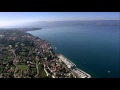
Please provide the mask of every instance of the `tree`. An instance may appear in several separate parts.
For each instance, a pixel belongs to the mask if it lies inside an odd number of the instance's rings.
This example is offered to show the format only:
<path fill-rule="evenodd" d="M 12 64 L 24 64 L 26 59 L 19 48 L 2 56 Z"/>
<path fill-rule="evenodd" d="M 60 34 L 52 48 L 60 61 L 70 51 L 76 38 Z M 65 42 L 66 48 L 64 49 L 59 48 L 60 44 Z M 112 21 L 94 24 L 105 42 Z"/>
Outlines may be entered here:
<path fill-rule="evenodd" d="M 70 78 L 73 78 L 73 76 L 74 75 L 70 74 Z"/>

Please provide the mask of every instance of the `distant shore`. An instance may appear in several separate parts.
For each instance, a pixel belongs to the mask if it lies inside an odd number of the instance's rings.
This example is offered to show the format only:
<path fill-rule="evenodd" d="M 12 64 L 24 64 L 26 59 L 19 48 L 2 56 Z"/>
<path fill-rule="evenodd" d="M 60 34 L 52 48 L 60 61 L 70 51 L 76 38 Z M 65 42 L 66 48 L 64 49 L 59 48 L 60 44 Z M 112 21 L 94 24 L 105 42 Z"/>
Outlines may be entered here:
<path fill-rule="evenodd" d="M 43 28 L 0 28 L 0 30 L 18 30 L 26 32 L 29 31 L 41 30 Z"/>

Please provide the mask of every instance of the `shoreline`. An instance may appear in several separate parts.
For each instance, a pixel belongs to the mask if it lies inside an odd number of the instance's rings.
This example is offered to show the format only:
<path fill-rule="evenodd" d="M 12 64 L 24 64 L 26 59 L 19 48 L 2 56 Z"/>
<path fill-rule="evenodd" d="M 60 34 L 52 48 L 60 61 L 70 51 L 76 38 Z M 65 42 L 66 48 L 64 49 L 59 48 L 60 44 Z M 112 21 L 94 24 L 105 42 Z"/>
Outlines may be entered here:
<path fill-rule="evenodd" d="M 76 64 L 75 64 L 70 60 L 63 55 L 61 54 L 56 54 L 54 50 L 55 49 L 52 49 L 53 53 L 59 58 L 58 56 L 60 55 L 65 58 L 66 62 L 65 60 L 64 62 L 67 66 L 70 70 L 71 69 L 72 72 L 77 75 L 78 79 L 79 77 L 84 78 L 92 78 L 90 74 L 87 73 L 79 68 L 77 68 Z M 31 35 L 36 38 L 37 37 L 29 33 Z M 44 40 L 42 39 L 38 37 L 39 39 Z M 51 43 L 49 42 L 47 41 L 47 43 Z M 28 33 L 27 31 L 26 33 Z M 33 31 L 34 31 L 34 30 L 33 29 Z M 45 39 L 45 41 L 46 41 L 46 40 Z M 51 48 L 51 45 L 50 46 Z M 73 67 L 74 67 L 74 68 L 73 69 Z"/>
<path fill-rule="evenodd" d="M 68 63 L 72 65 L 68 65 L 68 69 L 69 67 L 73 73 L 76 74 L 77 74 L 78 79 L 79 77 L 84 78 L 92 78 L 90 74 L 87 73 L 79 68 L 77 68 L 76 64 L 75 64 L 70 60 L 61 54 L 57 54 L 55 52 L 52 48 L 53 53 L 54 53 L 57 55 L 62 55 L 68 62 L 66 63 L 70 62 Z M 29 33 L 31 35 L 36 38 L 37 37 Z M 44 40 L 42 39 L 38 37 L 39 39 Z M 49 42 L 47 41 L 47 43 L 51 43 Z M 74 67 L 73 69 L 71 68 Z M 27 31 L 26 33 L 28 33 Z M 34 30 L 33 29 L 33 31 L 34 31 Z M 51 48 L 51 45 L 50 46 Z"/>
<path fill-rule="evenodd" d="M 79 68 L 77 68 L 76 64 L 75 64 L 70 60 L 61 54 L 56 54 L 60 60 L 64 62 L 67 66 L 70 70 L 71 68 L 72 73 L 76 74 L 77 78 L 92 78 L 90 74 L 87 73 Z M 61 57 L 62 57 L 62 58 L 61 59 Z"/>
<path fill-rule="evenodd" d="M 63 55 L 61 54 L 56 54 L 54 50 L 50 48 L 51 46 L 49 43 L 49 41 L 44 40 L 39 37 L 37 37 L 27 32 L 28 31 L 35 31 L 33 30 L 26 30 L 22 29 L 14 30 L 13 28 L 12 32 L 10 28 L 9 30 L 0 30 L 3 31 L 4 34 L 6 31 L 8 31 L 9 33 L 13 33 L 10 35 L 15 34 L 16 34 L 16 40 L 17 38 L 19 42 L 19 37 L 20 39 L 24 38 L 24 39 L 29 41 L 29 40 L 35 43 L 35 45 L 38 45 L 33 49 L 33 53 L 37 52 L 36 53 L 36 55 L 38 55 L 38 52 L 39 54 L 42 49 L 43 54 L 44 52 L 45 54 L 45 50 L 49 50 L 50 49 L 50 50 L 49 54 L 52 56 L 49 56 L 51 57 L 47 56 L 43 58 L 48 61 L 42 61 L 43 63 L 40 64 L 45 64 L 45 62 L 48 62 L 49 64 L 49 65 L 47 64 L 45 65 L 46 69 L 44 68 L 46 73 L 48 71 L 46 71 L 47 69 L 47 67 L 52 74 L 51 75 L 57 78 L 57 77 L 61 77 L 64 76 L 65 74 L 65 77 L 71 77 L 70 75 L 72 74 L 74 78 L 91 78 L 91 76 L 85 72 L 77 68 L 72 68 L 77 66 L 70 60 Z M 56 76 L 58 72 L 61 73 L 62 76 L 58 76 L 60 75 Z M 63 64 L 62 65 L 61 70 L 60 68 L 59 64 Z M 38 62 L 40 59 L 38 59 L 38 56 L 34 56 L 37 58 Z M 14 65 L 14 61 L 17 62 L 16 57 L 13 62 Z M 62 70 L 64 71 L 64 73 L 63 76 L 61 71 Z M 49 52 L 47 51 L 46 51 L 47 54 Z M 55 57 L 57 58 L 55 60 L 54 57 Z M 15 49 L 13 46 L 13 50 Z M 39 49 L 41 49 L 40 52 Z M 12 38 L 15 36 L 11 37 Z M 48 58 L 49 58 L 50 59 L 46 59 Z M 51 59 L 50 58 L 52 58 L 54 59 Z M 56 63 L 55 65 L 53 64 Z M 49 75 L 48 73 L 47 76 Z M 38 51 L 36 51 L 37 49 Z M 21 53 L 20 55 L 22 55 Z M 28 62 L 27 64 L 29 64 Z M 65 69 L 63 69 L 64 67 Z M 67 71 L 65 71 L 63 70 L 65 70 Z M 29 60 L 28 61 L 29 63 Z M 58 68 L 60 69 L 57 69 Z M 67 73 L 68 72 L 70 73 Z"/>

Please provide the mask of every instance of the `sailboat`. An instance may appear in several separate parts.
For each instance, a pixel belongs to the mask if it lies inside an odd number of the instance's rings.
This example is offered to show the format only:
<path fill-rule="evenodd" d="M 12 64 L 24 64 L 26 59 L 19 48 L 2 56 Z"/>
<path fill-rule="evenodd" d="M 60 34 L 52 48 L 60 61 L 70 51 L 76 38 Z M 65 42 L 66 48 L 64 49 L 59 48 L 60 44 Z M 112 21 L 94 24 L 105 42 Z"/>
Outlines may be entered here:
<path fill-rule="evenodd" d="M 55 46 L 55 51 L 57 49 Z"/>

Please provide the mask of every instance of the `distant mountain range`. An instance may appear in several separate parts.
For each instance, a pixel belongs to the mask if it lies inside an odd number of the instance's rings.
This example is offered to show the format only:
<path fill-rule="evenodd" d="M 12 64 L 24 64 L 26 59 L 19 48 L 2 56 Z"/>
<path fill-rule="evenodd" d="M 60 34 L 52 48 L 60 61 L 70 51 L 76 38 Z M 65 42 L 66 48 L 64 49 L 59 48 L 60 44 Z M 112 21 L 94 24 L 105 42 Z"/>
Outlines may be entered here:
<path fill-rule="evenodd" d="M 91 20 L 89 21 L 50 21 L 52 22 L 42 21 L 32 22 L 24 23 L 18 26 L 11 26 L 9 27 L 13 27 L 17 28 L 15 27 L 20 28 L 40 28 L 49 27 L 53 25 L 57 27 L 58 26 L 63 25 L 61 26 L 65 25 L 63 26 L 70 25 L 108 25 L 112 26 L 110 25 L 115 26 L 120 26 L 120 20 L 92 20 L 94 21 Z"/>

